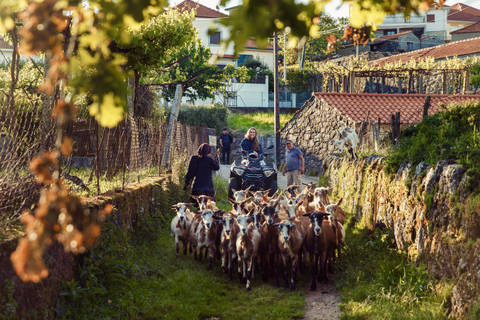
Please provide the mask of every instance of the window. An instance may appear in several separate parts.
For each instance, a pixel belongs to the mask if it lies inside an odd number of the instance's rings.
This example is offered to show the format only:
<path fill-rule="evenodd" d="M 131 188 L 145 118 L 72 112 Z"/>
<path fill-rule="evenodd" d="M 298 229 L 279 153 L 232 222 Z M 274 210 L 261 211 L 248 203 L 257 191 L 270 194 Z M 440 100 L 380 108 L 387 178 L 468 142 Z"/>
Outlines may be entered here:
<path fill-rule="evenodd" d="M 407 42 L 407 50 L 409 51 L 413 50 L 413 43 L 411 42 Z"/>
<path fill-rule="evenodd" d="M 216 32 L 210 35 L 210 44 L 220 44 L 221 37 L 221 33 L 220 32 Z"/>
<path fill-rule="evenodd" d="M 250 59 L 253 59 L 253 55 L 249 55 L 241 54 L 240 53 L 239 58 L 237 62 L 237 65 L 240 66 L 244 64 L 244 63 Z"/>
<path fill-rule="evenodd" d="M 435 14 L 427 14 L 427 22 L 435 22 Z"/>
<path fill-rule="evenodd" d="M 385 35 L 393 35 L 397 33 L 394 31 L 387 31 Z"/>

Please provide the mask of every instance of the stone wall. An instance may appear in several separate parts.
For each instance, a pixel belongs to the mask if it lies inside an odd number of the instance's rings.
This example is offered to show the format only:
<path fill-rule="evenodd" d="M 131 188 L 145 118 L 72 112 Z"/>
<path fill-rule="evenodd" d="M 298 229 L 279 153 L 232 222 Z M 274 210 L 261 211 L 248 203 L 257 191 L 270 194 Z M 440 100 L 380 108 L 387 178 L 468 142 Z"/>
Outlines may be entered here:
<path fill-rule="evenodd" d="M 54 312 L 59 293 L 62 289 L 62 281 L 69 281 L 73 279 L 76 266 L 76 260 L 80 257 L 65 252 L 61 246 L 57 244 L 51 246 L 46 252 L 43 257 L 49 271 L 49 276 L 38 283 L 22 282 L 13 269 L 10 259 L 11 253 L 16 249 L 18 238 L 8 241 L 0 242 L 0 317 L 13 313 L 16 319 L 28 319 L 32 318 L 45 319 L 54 317 Z M 170 204 L 163 203 L 160 196 L 164 191 L 165 186 L 170 182 L 167 176 L 146 179 L 139 183 L 127 186 L 124 190 L 118 189 L 96 197 L 89 198 L 84 201 L 85 207 L 93 213 L 102 209 L 108 204 L 112 204 L 115 208 L 109 216 L 118 227 L 126 232 L 137 225 L 140 219 L 144 218 L 146 213 L 152 213 L 158 210 L 166 211 Z"/>
<path fill-rule="evenodd" d="M 393 229 L 396 245 L 400 250 L 407 250 L 411 259 L 422 259 L 426 262 L 430 271 L 435 277 L 451 279 L 454 283 L 451 299 L 451 317 L 461 319 L 471 312 L 478 315 L 480 311 L 478 307 L 480 288 L 480 196 L 470 194 L 466 187 L 468 178 L 463 169 L 453 161 L 441 161 L 433 167 L 425 163 L 414 166 L 407 164 L 401 167 L 395 175 L 389 175 L 384 171 L 385 159 L 376 156 L 353 161 L 343 158 L 329 157 L 324 160 L 324 171 L 333 189 L 331 199 L 336 200 L 342 197 L 345 211 L 354 213 L 357 221 L 364 219 L 370 228 L 385 227 Z"/>
<path fill-rule="evenodd" d="M 306 171 L 313 170 L 322 175 L 323 171 L 323 159 L 333 153 L 339 152 L 330 140 L 335 139 L 339 137 L 339 133 L 344 126 L 340 121 L 343 121 L 347 126 L 355 129 L 355 122 L 349 118 L 343 116 L 340 112 L 335 109 L 330 107 L 325 103 L 312 96 L 305 104 L 301 112 L 297 113 L 285 126 L 281 131 L 282 146 L 281 153 L 281 163 L 285 162 L 285 140 L 292 140 L 295 146 L 299 148 L 304 154 Z"/>

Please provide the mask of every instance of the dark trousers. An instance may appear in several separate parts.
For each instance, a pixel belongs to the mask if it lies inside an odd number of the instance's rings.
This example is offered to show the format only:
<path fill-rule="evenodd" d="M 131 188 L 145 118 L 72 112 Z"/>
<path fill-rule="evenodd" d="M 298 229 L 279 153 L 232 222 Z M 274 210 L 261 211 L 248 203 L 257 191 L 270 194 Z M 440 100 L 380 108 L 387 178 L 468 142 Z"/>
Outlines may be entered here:
<path fill-rule="evenodd" d="M 230 146 L 224 146 L 223 148 L 222 146 L 221 156 L 221 160 L 223 164 L 230 164 L 230 158 L 229 160 L 230 150 Z"/>

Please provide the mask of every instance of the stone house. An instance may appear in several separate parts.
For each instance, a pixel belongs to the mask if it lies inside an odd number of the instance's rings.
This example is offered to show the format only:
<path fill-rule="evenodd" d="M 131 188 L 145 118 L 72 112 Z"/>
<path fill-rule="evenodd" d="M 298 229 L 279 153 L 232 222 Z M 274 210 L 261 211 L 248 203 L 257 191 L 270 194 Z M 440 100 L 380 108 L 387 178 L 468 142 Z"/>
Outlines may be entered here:
<path fill-rule="evenodd" d="M 342 121 L 349 127 L 354 128 L 358 134 L 362 121 L 369 115 L 369 119 L 377 122 L 380 118 L 381 132 L 385 136 L 389 137 L 391 115 L 400 112 L 402 127 L 421 122 L 423 114 L 423 106 L 426 98 L 426 94 L 394 94 L 320 93 L 312 93 L 311 98 L 305 102 L 301 109 L 285 125 L 280 131 L 282 142 L 281 163 L 284 163 L 285 151 L 285 142 L 288 138 L 303 151 L 306 162 L 306 170 L 316 170 L 318 174 L 323 174 L 323 160 L 328 156 L 339 152 L 334 146 L 332 139 L 337 139 L 340 131 L 343 127 Z M 452 102 L 460 102 L 470 100 L 480 100 L 480 95 L 447 95 L 433 94 L 431 98 L 431 106 L 429 110 L 430 115 L 440 111 L 440 104 L 448 105 Z"/>
<path fill-rule="evenodd" d="M 371 43 L 369 45 L 370 47 L 370 51 L 393 52 L 406 52 L 414 50 L 420 49 L 421 46 L 419 38 L 412 33 L 412 31 L 408 31 L 400 33 L 389 35 L 382 36 L 376 39 Z"/>
<path fill-rule="evenodd" d="M 452 41 L 458 41 L 467 39 L 480 37 L 480 22 L 476 23 L 468 26 L 458 30 L 451 32 Z"/>
<path fill-rule="evenodd" d="M 431 36 L 427 36 L 420 39 L 421 47 L 421 49 L 431 47 L 440 45 L 445 44 L 445 41 L 435 35 L 429 35 Z"/>

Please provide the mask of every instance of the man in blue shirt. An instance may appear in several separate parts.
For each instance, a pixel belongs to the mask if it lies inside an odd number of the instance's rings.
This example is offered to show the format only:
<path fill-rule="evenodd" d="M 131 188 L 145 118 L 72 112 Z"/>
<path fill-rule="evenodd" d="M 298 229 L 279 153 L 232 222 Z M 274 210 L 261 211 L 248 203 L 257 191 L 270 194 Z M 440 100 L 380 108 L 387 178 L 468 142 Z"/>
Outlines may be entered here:
<path fill-rule="evenodd" d="M 229 159 L 231 144 L 235 144 L 235 139 L 228 133 L 227 128 L 223 128 L 223 133 L 220 137 L 220 144 L 222 148 L 221 160 L 223 164 L 230 164 L 230 159 Z"/>
<path fill-rule="evenodd" d="M 294 147 L 292 140 L 287 140 L 286 145 L 287 149 L 286 154 L 286 163 L 283 169 L 282 174 L 284 177 L 287 170 L 287 186 L 294 185 L 301 186 L 301 176 L 305 171 L 305 163 L 303 155 L 301 151 L 296 147 Z"/>

